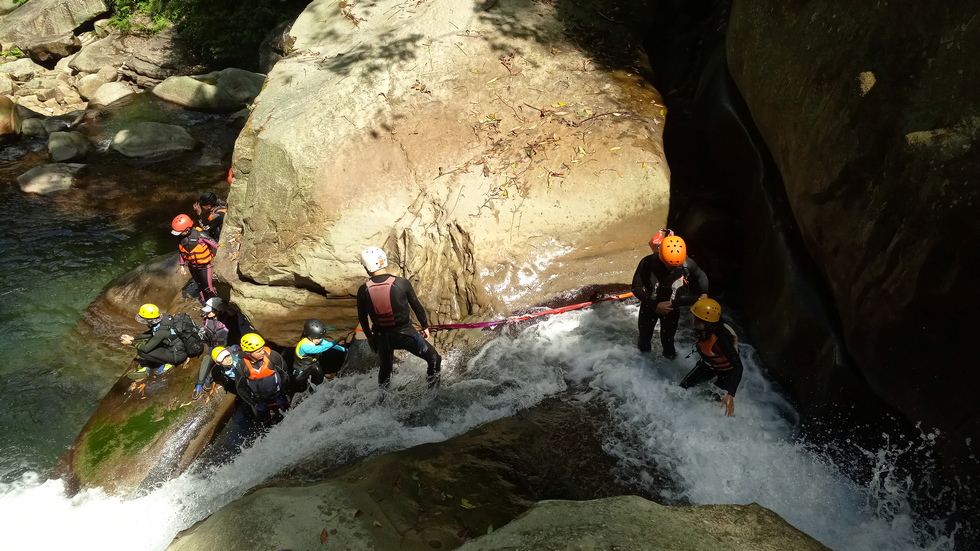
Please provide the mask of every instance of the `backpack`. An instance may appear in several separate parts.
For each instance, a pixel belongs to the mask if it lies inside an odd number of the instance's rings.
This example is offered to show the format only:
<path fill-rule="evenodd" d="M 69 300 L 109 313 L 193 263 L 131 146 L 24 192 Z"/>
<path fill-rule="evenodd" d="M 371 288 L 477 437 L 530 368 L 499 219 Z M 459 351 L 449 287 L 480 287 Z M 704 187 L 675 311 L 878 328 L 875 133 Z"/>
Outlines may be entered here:
<path fill-rule="evenodd" d="M 170 321 L 171 327 L 180 339 L 184 345 L 186 352 L 189 357 L 196 357 L 201 355 L 205 348 L 203 333 L 204 329 L 195 324 L 187 313 L 179 313 L 172 316 Z"/>

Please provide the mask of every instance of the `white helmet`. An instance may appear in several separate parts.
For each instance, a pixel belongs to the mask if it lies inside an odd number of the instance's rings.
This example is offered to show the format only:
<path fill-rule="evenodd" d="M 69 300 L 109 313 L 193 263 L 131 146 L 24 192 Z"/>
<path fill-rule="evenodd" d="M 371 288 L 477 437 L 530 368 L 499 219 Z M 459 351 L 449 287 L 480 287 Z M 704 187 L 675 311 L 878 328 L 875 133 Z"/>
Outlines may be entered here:
<path fill-rule="evenodd" d="M 377 247 L 367 247 L 361 254 L 361 263 L 366 270 L 372 273 L 380 270 L 386 267 L 388 263 L 387 256 L 383 250 Z"/>

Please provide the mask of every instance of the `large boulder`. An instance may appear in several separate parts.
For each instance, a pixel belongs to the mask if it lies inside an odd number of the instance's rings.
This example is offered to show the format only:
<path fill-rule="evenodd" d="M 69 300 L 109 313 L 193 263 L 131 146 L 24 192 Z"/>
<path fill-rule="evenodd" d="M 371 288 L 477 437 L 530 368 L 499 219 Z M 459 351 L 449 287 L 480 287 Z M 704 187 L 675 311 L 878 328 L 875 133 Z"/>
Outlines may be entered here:
<path fill-rule="evenodd" d="M 357 260 L 363 247 L 383 246 L 401 274 L 409 275 L 434 321 L 490 316 L 540 302 L 555 294 L 587 283 L 628 282 L 651 234 L 663 225 L 668 203 L 668 174 L 660 136 L 665 112 L 657 93 L 630 69 L 637 59 L 601 64 L 593 58 L 612 59 L 609 52 L 586 50 L 568 37 L 581 33 L 620 53 L 628 38 L 622 28 L 600 18 L 578 19 L 549 4 L 518 1 L 433 3 L 407 11 L 395 0 L 351 7 L 325 0 L 311 3 L 292 26 L 293 52 L 274 66 L 237 143 L 231 208 L 223 237 L 239 247 L 224 248 L 218 266 L 235 299 L 261 330 L 273 333 L 284 323 L 324 306 L 348 326 L 354 325 L 352 298 L 365 275 Z M 615 2 L 597 2 L 594 9 L 612 8 Z"/>
<path fill-rule="evenodd" d="M 197 76 L 176 76 L 168 78 L 151 90 L 154 95 L 190 109 L 223 112 L 231 112 L 238 111 L 252 102 L 262 89 L 266 76 L 239 69 L 230 68 Z"/>
<path fill-rule="evenodd" d="M 45 71 L 43 68 L 37 65 L 30 58 L 23 58 L 11 62 L 0 65 L 0 73 L 5 74 L 15 81 L 21 82 L 25 82 L 29 81 L 39 74 Z"/>
<path fill-rule="evenodd" d="M 126 35 L 114 32 L 83 47 L 71 60 L 68 65 L 72 70 L 88 73 L 95 73 L 105 66 L 118 67 L 120 72 L 141 87 L 148 87 L 154 85 L 171 76 L 188 73 L 191 63 L 180 53 L 189 49 L 175 36 L 172 28 L 168 28 L 152 36 Z"/>
<path fill-rule="evenodd" d="M 190 400 L 200 360 L 193 358 L 164 375 L 134 381 L 125 376 L 133 365 L 120 365 L 118 371 L 121 376 L 108 392 L 56 467 L 54 472 L 73 490 L 89 487 L 100 487 L 112 494 L 130 495 L 140 487 L 150 487 L 182 472 L 204 449 L 231 414 L 234 403 L 233 396 L 220 391 L 197 401 Z M 133 319 L 140 304 L 148 302 L 156 304 L 166 313 L 188 312 L 199 303 L 182 295 L 181 290 L 188 278 L 179 274 L 177 253 L 172 253 L 155 259 L 125 274 L 109 285 L 84 313 L 84 320 L 94 337 L 113 329 L 118 333 L 138 334 L 146 329 Z"/>
<path fill-rule="evenodd" d="M 104 0 L 31 0 L 0 20 L 0 45 L 5 51 L 39 37 L 61 35 L 72 32 L 83 24 L 108 11 L 108 3 Z"/>
<path fill-rule="evenodd" d="M 21 5 L 20 3 L 13 0 L 0 0 L 0 16 L 8 14 Z"/>
<path fill-rule="evenodd" d="M 180 126 L 154 122 L 135 122 L 120 130 L 114 136 L 110 144 L 110 149 L 114 150 L 127 157 L 157 157 L 194 150 L 199 144 L 190 134 L 187 130 Z"/>
<path fill-rule="evenodd" d="M 77 37 L 70 31 L 62 34 L 47 36 L 25 38 L 19 41 L 19 47 L 30 56 L 31 59 L 38 62 L 48 62 L 61 59 L 72 54 L 80 48 L 81 44 Z"/>
<path fill-rule="evenodd" d="M 90 99 L 90 104 L 98 106 L 107 106 L 125 97 L 127 97 L 136 93 L 128 84 L 121 82 L 109 82 L 100 86 Z"/>
<path fill-rule="evenodd" d="M 975 407 L 973 390 L 980 382 L 980 372 L 968 344 L 974 337 L 972 318 L 962 308 L 980 302 L 976 275 L 980 269 L 980 220 L 977 216 L 980 132 L 980 69 L 974 61 L 975 44 L 980 43 L 980 25 L 975 24 L 976 4 L 962 0 L 945 3 L 942 10 L 912 2 L 838 4 L 831 2 L 788 3 L 769 0 L 735 0 L 728 29 L 727 51 L 731 72 L 783 178 L 788 201 L 807 248 L 838 309 L 844 343 L 857 364 L 856 372 L 827 386 L 832 362 L 810 363 L 796 353 L 798 346 L 784 346 L 785 356 L 765 358 L 778 377 L 803 382 L 794 391 L 805 406 L 841 411 L 836 396 L 850 394 L 860 401 L 865 388 L 913 423 L 941 429 L 939 461 L 951 481 L 968 473 L 980 476 L 971 443 L 980 439 L 980 416 Z M 805 327 L 811 318 L 783 319 L 778 312 L 791 312 L 800 298 L 785 295 L 786 286 L 766 283 L 767 303 L 785 304 L 792 307 L 756 313 L 755 333 L 779 338 L 782 331 Z"/>

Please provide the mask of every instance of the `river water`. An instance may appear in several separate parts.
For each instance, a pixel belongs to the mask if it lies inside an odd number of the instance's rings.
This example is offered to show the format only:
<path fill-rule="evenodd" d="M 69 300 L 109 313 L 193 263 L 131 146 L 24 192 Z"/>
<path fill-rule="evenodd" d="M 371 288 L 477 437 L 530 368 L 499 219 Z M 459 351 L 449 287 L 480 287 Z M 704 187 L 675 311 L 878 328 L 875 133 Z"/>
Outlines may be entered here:
<path fill-rule="evenodd" d="M 82 312 L 106 284 L 133 267 L 174 247 L 163 223 L 77 206 L 93 202 L 23 196 L 10 179 L 31 162 L 30 154 L 16 163 L 0 160 L 0 349 L 4 350 L 0 366 L 0 518 L 4 518 L 4 541 L 13 549 L 163 550 L 173 536 L 280 472 L 314 457 L 341 464 L 424 443 L 445 440 L 555 396 L 607 404 L 614 427 L 603 436 L 605 449 L 621 462 L 618 477 L 654 489 L 652 465 L 666 466 L 674 478 L 671 491 L 660 498 L 670 503 L 760 503 L 833 549 L 951 550 L 956 536 L 912 517 L 906 493 L 913 482 L 893 476 L 894 457 L 920 442 L 902 442 L 891 449 L 867 451 L 879 458 L 877 476 L 866 484 L 855 484 L 841 473 L 847 469 L 796 439 L 796 412 L 760 371 L 752 346 L 741 345 L 747 371 L 736 401 L 736 417 L 726 419 L 709 388 L 683 390 L 676 385 L 693 363 L 693 358 L 664 362 L 634 350 L 636 307 L 615 302 L 553 317 L 511 335 L 496 338 L 465 364 L 449 350 L 444 386 L 437 396 L 424 392 L 423 363 L 411 357 L 396 376 L 405 387 L 383 406 L 375 404 L 376 381 L 374 373 L 357 373 L 342 377 L 289 412 L 284 421 L 227 464 L 192 470 L 138 498 L 125 501 L 92 489 L 68 498 L 61 483 L 46 476 L 120 372 L 125 359 L 105 347 L 95 346 L 76 329 Z M 120 184 L 121 176 L 110 171 L 95 175 L 89 189 Z M 191 187 L 204 185 L 215 171 L 208 168 Z M 690 333 L 683 326 L 677 342 L 691 343 Z"/>

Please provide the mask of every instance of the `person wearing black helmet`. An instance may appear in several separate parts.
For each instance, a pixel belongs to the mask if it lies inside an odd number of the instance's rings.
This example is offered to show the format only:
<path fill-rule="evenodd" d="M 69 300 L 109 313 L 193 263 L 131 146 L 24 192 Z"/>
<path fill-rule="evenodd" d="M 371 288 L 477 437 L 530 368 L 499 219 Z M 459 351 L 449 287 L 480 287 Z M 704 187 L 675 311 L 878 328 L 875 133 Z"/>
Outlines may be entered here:
<path fill-rule="evenodd" d="M 223 225 L 224 219 L 227 209 L 227 203 L 223 200 L 218 198 L 213 192 L 208 191 L 201 194 L 198 202 L 194 203 L 193 207 L 198 216 L 198 225 L 206 231 L 216 242 L 220 239 L 220 235 Z"/>
<path fill-rule="evenodd" d="M 295 357 L 293 365 L 292 376 L 295 392 L 301 392 L 307 389 L 310 384 L 315 386 L 321 384 L 325 378 L 332 378 L 336 373 L 326 373 L 319 360 L 322 353 L 332 349 L 342 352 L 346 352 L 345 348 L 335 342 L 324 338 L 327 328 L 319 319 L 310 319 L 305 322 L 302 337 L 295 347 Z"/>

